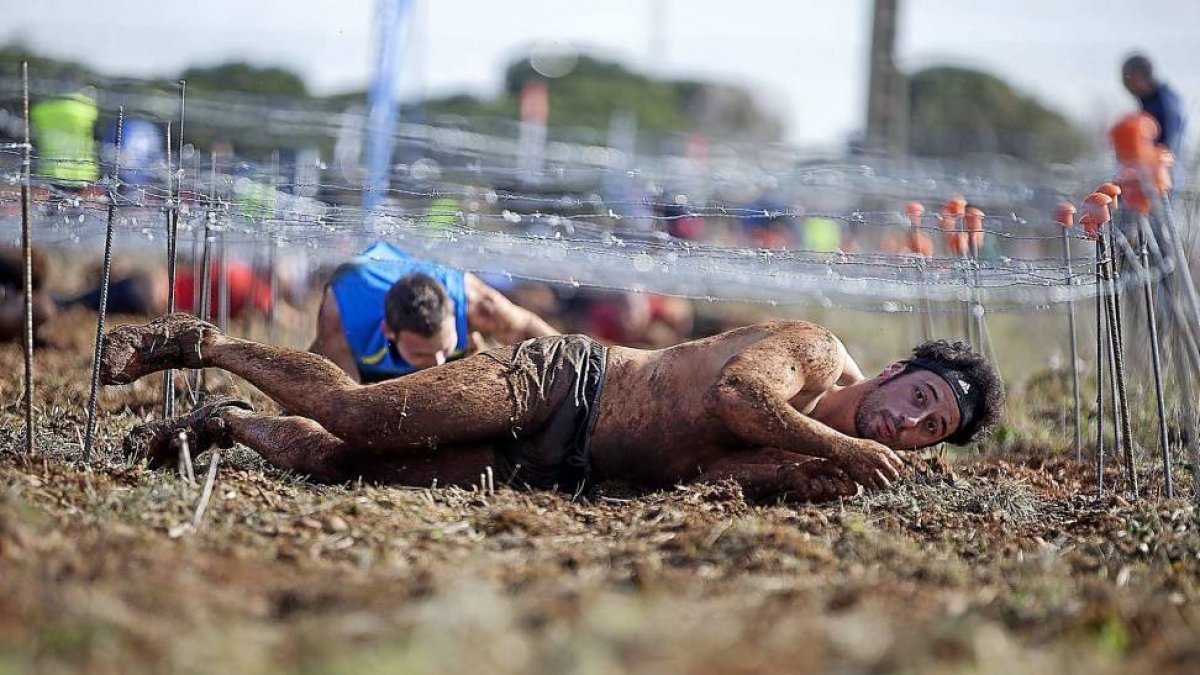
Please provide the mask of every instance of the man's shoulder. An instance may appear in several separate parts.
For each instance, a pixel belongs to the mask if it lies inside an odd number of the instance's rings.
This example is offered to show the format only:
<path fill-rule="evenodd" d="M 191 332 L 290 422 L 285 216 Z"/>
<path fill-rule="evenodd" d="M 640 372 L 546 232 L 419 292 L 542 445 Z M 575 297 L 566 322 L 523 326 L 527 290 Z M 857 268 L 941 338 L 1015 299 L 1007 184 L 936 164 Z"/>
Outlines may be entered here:
<path fill-rule="evenodd" d="M 772 323 L 774 333 L 789 338 L 799 350 L 809 353 L 825 353 L 842 354 L 845 350 L 841 341 L 829 328 L 813 322 L 801 320 L 786 320 Z"/>
<path fill-rule="evenodd" d="M 815 337 L 828 337 L 836 339 L 836 337 L 832 331 L 824 326 L 810 321 L 795 319 L 786 319 L 762 323 L 757 325 L 763 329 L 772 332 L 785 333 L 802 333 L 811 335 Z"/>
<path fill-rule="evenodd" d="M 789 359 L 800 369 L 811 382 L 826 381 L 831 385 L 840 377 L 846 354 L 844 346 L 831 330 L 819 324 L 802 320 L 778 320 L 758 324 L 748 328 L 764 332 L 766 336 L 755 344 L 780 357 Z"/>
<path fill-rule="evenodd" d="M 839 353 L 845 350 L 839 338 L 828 328 L 812 322 L 801 320 L 778 320 L 748 325 L 725 332 L 708 339 L 722 344 L 730 339 L 739 341 L 745 336 L 753 336 L 752 345 L 764 342 L 788 350 L 796 349 L 807 352 L 814 349 L 831 351 Z"/>
<path fill-rule="evenodd" d="M 1178 110 L 1182 104 L 1182 100 L 1175 89 L 1166 83 L 1160 83 L 1148 100 L 1155 102 L 1160 107 L 1167 110 Z"/>

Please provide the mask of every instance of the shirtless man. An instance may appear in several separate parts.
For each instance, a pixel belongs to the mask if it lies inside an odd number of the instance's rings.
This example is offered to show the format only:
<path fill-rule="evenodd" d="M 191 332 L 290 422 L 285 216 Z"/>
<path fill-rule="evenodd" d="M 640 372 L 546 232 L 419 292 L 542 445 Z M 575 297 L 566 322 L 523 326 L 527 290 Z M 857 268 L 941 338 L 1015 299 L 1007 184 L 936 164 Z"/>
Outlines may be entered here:
<path fill-rule="evenodd" d="M 219 367 L 243 377 L 296 416 L 282 417 L 256 414 L 240 401 L 215 397 L 184 417 L 139 425 L 126 441 L 126 452 L 159 466 L 177 456 L 170 443 L 182 429 L 191 435 L 193 451 L 240 442 L 277 467 L 330 483 L 362 478 L 416 485 L 473 483 L 489 465 L 495 468 L 498 482 L 522 487 L 579 490 L 589 481 L 615 480 L 655 489 L 689 481 L 736 480 L 750 499 L 825 500 L 856 493 L 857 485 L 881 489 L 899 477 L 903 466 L 895 451 L 948 442 L 966 443 L 989 431 L 1002 413 L 1004 388 L 992 367 L 964 343 L 930 342 L 917 348 L 910 359 L 889 365 L 877 377 L 866 380 L 839 340 L 824 327 L 798 320 L 759 324 L 657 351 L 604 346 L 582 335 L 543 337 L 492 350 L 388 382 L 359 386 L 328 360 L 315 355 L 233 338 L 189 315 L 174 314 L 141 326 L 122 326 L 106 334 L 100 377 L 105 384 L 123 384 L 164 368 Z"/>
<path fill-rule="evenodd" d="M 354 261 L 339 268 L 326 288 L 318 314 L 317 337 L 309 350 L 332 360 L 357 382 L 377 382 L 442 364 L 453 357 L 473 353 L 483 347 L 481 331 L 506 345 L 529 338 L 558 334 L 546 321 L 513 303 L 472 274 L 414 258 L 406 252 L 385 242 L 376 242 Z"/>

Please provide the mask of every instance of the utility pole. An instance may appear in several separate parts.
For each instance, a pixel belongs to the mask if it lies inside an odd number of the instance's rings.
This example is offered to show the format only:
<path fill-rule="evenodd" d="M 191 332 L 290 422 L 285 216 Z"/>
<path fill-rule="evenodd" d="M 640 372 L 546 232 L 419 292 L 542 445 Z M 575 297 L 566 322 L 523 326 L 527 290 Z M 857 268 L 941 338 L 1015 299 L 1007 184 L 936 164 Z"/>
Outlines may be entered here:
<path fill-rule="evenodd" d="M 896 158 L 904 154 L 907 131 L 907 95 L 905 79 L 895 65 L 895 38 L 900 0 L 874 0 L 871 49 L 865 149 L 870 153 Z"/>
<path fill-rule="evenodd" d="M 667 15 L 668 11 L 667 0 L 651 0 L 649 8 L 649 40 L 647 52 L 650 60 L 651 72 L 660 73 L 665 70 L 666 52 L 666 37 Z"/>

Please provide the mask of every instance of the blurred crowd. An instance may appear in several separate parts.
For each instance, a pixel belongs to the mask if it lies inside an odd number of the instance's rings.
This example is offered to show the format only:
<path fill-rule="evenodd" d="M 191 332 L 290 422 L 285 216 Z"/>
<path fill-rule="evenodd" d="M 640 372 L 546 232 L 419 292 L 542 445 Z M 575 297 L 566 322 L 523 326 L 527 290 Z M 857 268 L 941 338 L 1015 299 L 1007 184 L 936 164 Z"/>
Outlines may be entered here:
<path fill-rule="evenodd" d="M 787 249 L 832 254 L 840 252 L 929 253 L 907 236 L 903 221 L 882 223 L 901 227 L 881 228 L 860 213 L 899 212 L 899 202 L 820 186 L 800 196 L 764 186 L 750 187 L 718 203 L 696 203 L 686 190 L 620 179 L 568 199 L 532 200 L 528 210 L 569 219 L 610 204 L 622 204 L 627 212 L 611 227 L 688 242 L 766 249 Z M 98 181 L 119 163 L 120 186 L 136 204 L 161 206 L 168 170 L 165 126 L 133 114 L 120 120 L 102 113 L 93 90 L 80 86 L 64 94 L 35 102 L 30 112 L 40 199 L 49 200 L 65 194 L 105 204 L 106 194 Z M 107 291 L 107 309 L 111 312 L 156 316 L 166 310 L 173 289 L 175 309 L 194 313 L 201 309 L 224 322 L 259 316 L 298 329 L 315 322 L 314 312 L 337 264 L 318 268 L 297 255 L 263 261 L 245 250 L 232 250 L 223 262 L 211 262 L 207 271 L 195 259 L 181 259 L 172 290 L 162 266 L 119 266 Z M 587 333 L 609 343 L 651 348 L 662 347 L 721 330 L 727 326 L 697 317 L 692 301 L 668 296 L 527 282 L 483 274 L 482 279 L 511 302 L 543 318 L 558 331 Z M 180 195 L 181 200 L 213 200 L 236 205 L 241 218 L 266 218 L 303 209 L 302 199 L 318 205 L 344 203 L 349 198 L 321 176 L 320 153 L 314 149 L 284 150 L 252 161 L 238 156 L 228 143 L 215 143 L 208 151 L 209 195 Z M 1178 95 L 1158 77 L 1149 59 L 1135 54 L 1122 65 L 1121 79 L 1140 107 L 1158 122 L 1158 143 L 1175 153 L 1176 186 L 1181 179 L 1186 125 Z M 519 198 L 499 205 L 441 193 L 415 171 L 420 158 L 394 179 L 415 190 L 390 196 L 381 207 L 401 213 L 422 213 L 422 223 L 433 229 L 455 226 L 464 213 L 482 213 L 498 221 L 501 209 L 521 209 Z M 34 318 L 39 325 L 63 307 L 99 308 L 102 297 L 97 273 L 52 274 L 50 259 L 40 250 L 34 255 Z M 24 308 L 19 250 L 0 250 L 0 339 L 18 336 Z M 1004 254 L 1032 257 L 1043 253 L 1037 240 L 1010 242 L 1027 250 L 998 251 L 996 238 L 988 238 L 975 254 L 985 258 Z M 468 185 L 467 193 L 534 194 L 539 186 L 517 182 L 512 185 Z M 1016 216 L 1010 204 L 977 203 L 964 206 L 984 212 L 992 209 Z M 503 227 L 522 232 L 545 225 L 519 219 Z M 1047 195 L 1046 219 L 1056 195 Z M 11 213 L 16 202 L 7 199 L 5 210 Z"/>

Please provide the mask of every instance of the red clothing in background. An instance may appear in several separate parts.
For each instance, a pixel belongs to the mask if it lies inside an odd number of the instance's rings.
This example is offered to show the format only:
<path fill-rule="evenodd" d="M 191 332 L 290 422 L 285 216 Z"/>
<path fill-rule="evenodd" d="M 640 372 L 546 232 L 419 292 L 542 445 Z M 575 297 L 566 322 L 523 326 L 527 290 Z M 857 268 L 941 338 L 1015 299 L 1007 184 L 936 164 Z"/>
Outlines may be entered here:
<path fill-rule="evenodd" d="M 229 317 L 240 318 L 245 316 L 249 308 L 253 307 L 258 312 L 264 315 L 269 312 L 271 304 L 270 281 L 265 275 L 257 274 L 249 264 L 229 260 L 226 264 L 229 299 Z M 177 270 L 175 286 L 176 309 L 181 312 L 194 313 L 197 284 L 192 266 L 181 264 Z M 215 262 L 210 265 L 210 287 L 209 318 L 218 317 L 220 299 L 219 292 L 219 267 Z"/>

